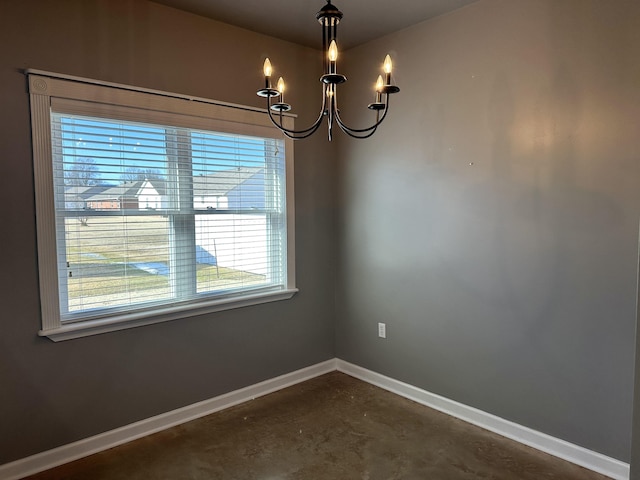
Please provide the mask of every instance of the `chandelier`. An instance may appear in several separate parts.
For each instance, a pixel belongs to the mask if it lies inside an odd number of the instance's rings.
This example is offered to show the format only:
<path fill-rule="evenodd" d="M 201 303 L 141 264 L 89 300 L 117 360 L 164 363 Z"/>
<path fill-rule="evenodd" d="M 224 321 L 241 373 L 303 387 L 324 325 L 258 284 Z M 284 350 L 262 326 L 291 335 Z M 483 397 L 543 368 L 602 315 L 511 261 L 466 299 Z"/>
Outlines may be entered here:
<path fill-rule="evenodd" d="M 358 129 L 347 126 L 341 118 L 338 103 L 337 86 L 347 81 L 347 77 L 337 72 L 338 49 L 337 44 L 337 26 L 344 15 L 328 0 L 326 5 L 315 15 L 322 28 L 323 74 L 320 78 L 322 93 L 322 106 L 317 119 L 310 127 L 300 130 L 286 129 L 283 124 L 283 113 L 291 110 L 291 105 L 284 102 L 285 83 L 281 76 L 273 89 L 271 79 L 273 69 L 268 57 L 264 62 L 264 69 L 265 87 L 257 91 L 257 95 L 266 98 L 267 110 L 269 117 L 275 126 L 286 136 L 295 140 L 307 138 L 317 131 L 325 117 L 327 118 L 328 132 L 328 140 L 332 141 L 333 127 L 337 124 L 339 128 L 349 136 L 362 139 L 372 136 L 378 127 L 386 117 L 389 109 L 389 95 L 399 92 L 399 88 L 391 83 L 392 63 L 390 56 L 386 56 L 383 65 L 384 77 L 380 74 L 375 85 L 375 101 L 368 105 L 369 109 L 375 112 L 375 121 L 370 127 Z"/>

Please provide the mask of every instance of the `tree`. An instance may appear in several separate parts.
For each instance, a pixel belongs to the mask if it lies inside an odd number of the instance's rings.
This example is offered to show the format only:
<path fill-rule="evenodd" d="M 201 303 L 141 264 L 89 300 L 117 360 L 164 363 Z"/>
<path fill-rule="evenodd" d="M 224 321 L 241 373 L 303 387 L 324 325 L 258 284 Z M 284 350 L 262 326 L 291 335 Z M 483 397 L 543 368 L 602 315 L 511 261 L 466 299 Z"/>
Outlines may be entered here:
<path fill-rule="evenodd" d="M 92 186 L 97 185 L 100 174 L 95 159 L 87 157 L 76 157 L 73 161 L 64 163 L 64 180 L 65 186 L 70 187 Z M 88 217 L 78 217 L 78 221 L 84 226 L 88 226 Z"/>
<path fill-rule="evenodd" d="M 77 157 L 73 161 L 64 163 L 65 168 L 64 175 L 64 182 L 66 186 L 89 186 L 96 185 L 100 175 L 96 162 L 93 158 L 85 157 Z"/>
<path fill-rule="evenodd" d="M 140 168 L 136 167 L 129 167 L 125 169 L 125 173 L 121 177 L 123 182 L 133 182 L 142 180 L 146 180 L 161 179 L 162 177 L 161 173 L 156 169 L 149 168 L 145 169 Z"/>

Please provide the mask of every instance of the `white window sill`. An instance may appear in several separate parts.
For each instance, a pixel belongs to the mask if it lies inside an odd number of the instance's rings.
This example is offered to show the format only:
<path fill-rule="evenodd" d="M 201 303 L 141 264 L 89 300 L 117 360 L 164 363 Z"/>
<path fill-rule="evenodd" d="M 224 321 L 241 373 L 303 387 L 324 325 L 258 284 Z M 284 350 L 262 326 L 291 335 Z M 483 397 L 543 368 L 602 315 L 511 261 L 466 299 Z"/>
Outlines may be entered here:
<path fill-rule="evenodd" d="M 299 290 L 295 288 L 273 292 L 260 293 L 240 298 L 215 300 L 205 304 L 195 305 L 186 305 L 175 307 L 164 307 L 149 311 L 120 315 L 112 317 L 66 324 L 56 328 L 38 331 L 40 336 L 45 336 L 56 342 L 105 333 L 178 319 L 232 309 L 289 299 L 293 297 Z"/>

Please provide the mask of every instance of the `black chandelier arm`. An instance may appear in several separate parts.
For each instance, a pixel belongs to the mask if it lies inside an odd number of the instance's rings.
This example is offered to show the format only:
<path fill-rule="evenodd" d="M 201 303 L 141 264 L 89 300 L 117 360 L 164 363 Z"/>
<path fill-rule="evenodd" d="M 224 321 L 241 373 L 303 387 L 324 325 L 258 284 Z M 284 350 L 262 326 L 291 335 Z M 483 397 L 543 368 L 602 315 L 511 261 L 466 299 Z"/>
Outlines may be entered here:
<path fill-rule="evenodd" d="M 298 130 L 288 129 L 283 126 L 282 122 L 278 123 L 275 118 L 271 111 L 268 105 L 268 115 L 273 124 L 281 131 L 286 134 L 288 134 L 289 138 L 294 138 L 289 135 L 303 135 L 305 136 L 295 138 L 306 138 L 306 137 L 311 135 L 305 135 L 308 132 L 314 133 L 319 127 L 322 121 L 324 109 L 321 113 L 318 118 L 311 126 L 307 128 L 302 130 Z"/>
<path fill-rule="evenodd" d="M 377 130 L 377 126 L 373 127 L 373 129 L 368 133 L 364 135 L 358 135 L 346 129 L 341 126 L 341 130 L 346 134 L 351 137 L 357 139 L 366 139 L 372 136 Z"/>
<path fill-rule="evenodd" d="M 300 130 L 287 129 L 282 124 L 282 119 L 279 124 L 274 117 L 271 110 L 271 98 L 267 96 L 267 112 L 272 123 L 288 137 L 294 139 L 301 139 L 306 138 L 313 134 L 319 127 L 325 114 L 326 102 L 326 95 L 323 95 L 323 100 L 320 113 L 317 119 L 310 127 Z"/>
<path fill-rule="evenodd" d="M 369 127 L 362 129 L 355 129 L 348 126 L 343 122 L 338 111 L 336 111 L 335 117 L 338 124 L 342 130 L 346 133 L 350 132 L 355 134 L 360 133 L 367 133 L 371 131 L 376 129 L 382 122 L 385 119 L 388 109 L 385 109 L 382 117 Z"/>
<path fill-rule="evenodd" d="M 318 124 L 314 129 L 303 135 L 296 134 L 296 135 L 288 133 L 287 131 L 281 130 L 282 134 L 288 138 L 292 139 L 293 140 L 300 140 L 305 139 L 309 137 L 315 133 L 317 131 L 321 124 L 319 122 Z"/>
<path fill-rule="evenodd" d="M 357 129 L 351 128 L 344 123 L 341 118 L 338 110 L 336 107 L 336 113 L 335 117 L 340 128 L 346 133 L 355 138 L 367 138 L 371 136 L 375 131 L 379 125 L 383 122 L 386 117 L 389 110 L 389 96 L 390 95 L 386 94 L 384 112 L 381 118 L 377 119 L 375 123 L 371 126 L 363 129 Z M 360 133 L 370 133 L 365 136 L 354 135 Z"/>

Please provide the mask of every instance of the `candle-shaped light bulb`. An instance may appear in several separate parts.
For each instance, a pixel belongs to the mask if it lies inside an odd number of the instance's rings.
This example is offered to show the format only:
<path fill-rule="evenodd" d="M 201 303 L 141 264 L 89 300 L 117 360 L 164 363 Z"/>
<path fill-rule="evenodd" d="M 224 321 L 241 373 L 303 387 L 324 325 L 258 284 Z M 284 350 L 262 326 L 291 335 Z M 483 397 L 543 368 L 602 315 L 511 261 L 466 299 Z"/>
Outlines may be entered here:
<path fill-rule="evenodd" d="M 270 61 L 269 58 L 266 58 L 264 62 L 263 70 L 264 72 L 264 76 L 266 77 L 270 77 L 272 74 L 272 66 Z"/>
<path fill-rule="evenodd" d="M 383 80 L 381 75 L 379 75 L 375 86 L 376 96 L 376 103 L 381 103 L 381 96 L 382 90 L 384 85 Z"/>
<path fill-rule="evenodd" d="M 383 68 L 385 73 L 385 78 L 387 86 L 388 85 L 390 85 L 391 81 L 391 75 L 393 67 L 392 61 L 390 55 L 386 55 L 384 62 Z"/>
<path fill-rule="evenodd" d="M 270 61 L 267 57 L 264 62 L 263 69 L 265 80 L 265 86 L 266 90 L 271 88 L 270 83 L 270 78 L 272 74 L 272 66 Z"/>
<path fill-rule="evenodd" d="M 337 61 L 338 53 L 337 45 L 334 39 L 331 43 L 328 52 L 329 56 L 329 60 L 333 62 Z"/>
<path fill-rule="evenodd" d="M 334 39 L 331 43 L 328 52 L 328 56 L 330 63 L 330 72 L 328 73 L 336 73 L 336 63 L 338 55 L 338 52 L 337 45 Z"/>
<path fill-rule="evenodd" d="M 392 61 L 390 55 L 386 55 L 384 62 L 384 72 L 387 73 L 391 73 L 392 71 L 393 66 Z"/>
<path fill-rule="evenodd" d="M 284 97 L 285 85 L 284 81 L 282 77 L 280 77 L 277 83 L 277 90 L 279 91 L 280 95 L 280 103 L 284 103 Z"/>

